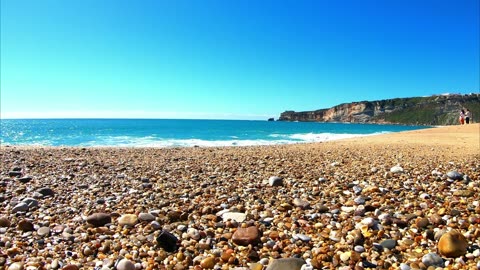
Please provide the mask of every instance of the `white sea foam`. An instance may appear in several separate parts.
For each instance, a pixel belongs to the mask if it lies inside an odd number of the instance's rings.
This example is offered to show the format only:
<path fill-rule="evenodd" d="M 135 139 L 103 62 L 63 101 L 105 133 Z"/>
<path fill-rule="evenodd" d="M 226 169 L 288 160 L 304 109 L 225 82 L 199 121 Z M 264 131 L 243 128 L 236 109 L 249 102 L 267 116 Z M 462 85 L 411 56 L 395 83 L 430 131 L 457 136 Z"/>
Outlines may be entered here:
<path fill-rule="evenodd" d="M 192 147 L 196 146 L 203 147 L 241 146 L 272 145 L 321 142 L 364 136 L 373 135 L 375 134 L 345 134 L 323 133 L 299 133 L 297 134 L 272 134 L 267 137 L 276 138 L 272 140 L 265 139 L 249 140 L 250 139 L 215 140 L 193 139 L 164 139 L 151 136 L 142 137 L 116 136 L 100 137 L 96 140 L 81 144 L 84 146 L 105 146 L 134 147 L 157 147 L 161 148 L 166 147 Z"/>

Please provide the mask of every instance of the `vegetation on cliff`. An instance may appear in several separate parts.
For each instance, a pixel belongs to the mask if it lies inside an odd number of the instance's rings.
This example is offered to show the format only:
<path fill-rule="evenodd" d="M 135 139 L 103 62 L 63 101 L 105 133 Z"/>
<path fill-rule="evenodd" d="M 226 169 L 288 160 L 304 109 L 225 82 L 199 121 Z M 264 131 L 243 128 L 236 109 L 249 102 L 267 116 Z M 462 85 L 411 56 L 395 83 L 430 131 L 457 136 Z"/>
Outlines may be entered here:
<path fill-rule="evenodd" d="M 322 109 L 314 111 L 299 112 L 287 111 L 280 115 L 279 121 L 306 121 L 329 122 L 347 122 L 370 123 L 388 123 L 403 124 L 426 125 L 447 125 L 458 124 L 458 118 L 461 109 L 469 109 L 474 122 L 480 122 L 480 94 L 458 95 L 459 94 L 451 95 L 439 95 L 424 97 L 399 98 L 374 101 L 365 101 L 341 104 L 328 109 Z"/>

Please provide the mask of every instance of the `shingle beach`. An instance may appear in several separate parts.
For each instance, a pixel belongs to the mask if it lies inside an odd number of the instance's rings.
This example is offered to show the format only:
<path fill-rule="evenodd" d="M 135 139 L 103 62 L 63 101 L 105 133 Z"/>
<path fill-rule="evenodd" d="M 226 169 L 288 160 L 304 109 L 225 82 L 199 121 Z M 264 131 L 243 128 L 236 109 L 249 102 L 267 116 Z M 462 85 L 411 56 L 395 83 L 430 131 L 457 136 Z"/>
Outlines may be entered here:
<path fill-rule="evenodd" d="M 302 269 L 480 269 L 480 124 L 451 126 L 320 143 L 271 146 L 205 148 L 89 148 L 0 146 L 0 269 L 252 269 L 257 270 Z"/>

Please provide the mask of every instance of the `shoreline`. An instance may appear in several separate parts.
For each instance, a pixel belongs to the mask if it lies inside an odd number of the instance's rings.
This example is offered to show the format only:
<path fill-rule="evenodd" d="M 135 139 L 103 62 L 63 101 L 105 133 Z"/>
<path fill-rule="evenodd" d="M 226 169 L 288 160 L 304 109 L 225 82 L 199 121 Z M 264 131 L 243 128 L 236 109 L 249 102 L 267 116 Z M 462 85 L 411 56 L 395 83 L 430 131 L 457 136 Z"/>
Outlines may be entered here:
<path fill-rule="evenodd" d="M 281 258 L 302 259 L 316 269 L 339 269 L 398 268 L 427 269 L 431 258 L 440 258 L 442 265 L 460 269 L 477 269 L 480 256 L 480 183 L 479 124 L 468 126 L 456 126 L 409 131 L 318 143 L 267 146 L 166 148 L 32 147 L 1 147 L 0 178 L 0 267 L 35 266 L 50 269 L 92 269 L 96 267 L 114 270 L 117 263 L 136 265 L 140 269 L 160 269 L 185 270 L 190 268 L 217 269 L 264 269 Z M 464 235 L 467 249 L 452 258 L 440 253 L 439 238 L 453 230 Z M 165 234 L 176 240 L 167 242 Z"/>

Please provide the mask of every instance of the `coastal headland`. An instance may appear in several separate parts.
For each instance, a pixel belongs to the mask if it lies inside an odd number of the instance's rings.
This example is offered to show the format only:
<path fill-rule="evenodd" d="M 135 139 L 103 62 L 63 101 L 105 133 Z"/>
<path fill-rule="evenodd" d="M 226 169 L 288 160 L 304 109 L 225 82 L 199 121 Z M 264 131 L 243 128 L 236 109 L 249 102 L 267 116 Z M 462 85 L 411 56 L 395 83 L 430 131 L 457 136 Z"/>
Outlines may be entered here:
<path fill-rule="evenodd" d="M 299 269 L 305 263 L 304 269 L 433 269 L 440 267 L 455 269 L 480 269 L 480 124 L 450 126 L 311 144 L 207 148 L 105 148 L 0 146 L 0 268 L 11 269 L 205 269 Z"/>

